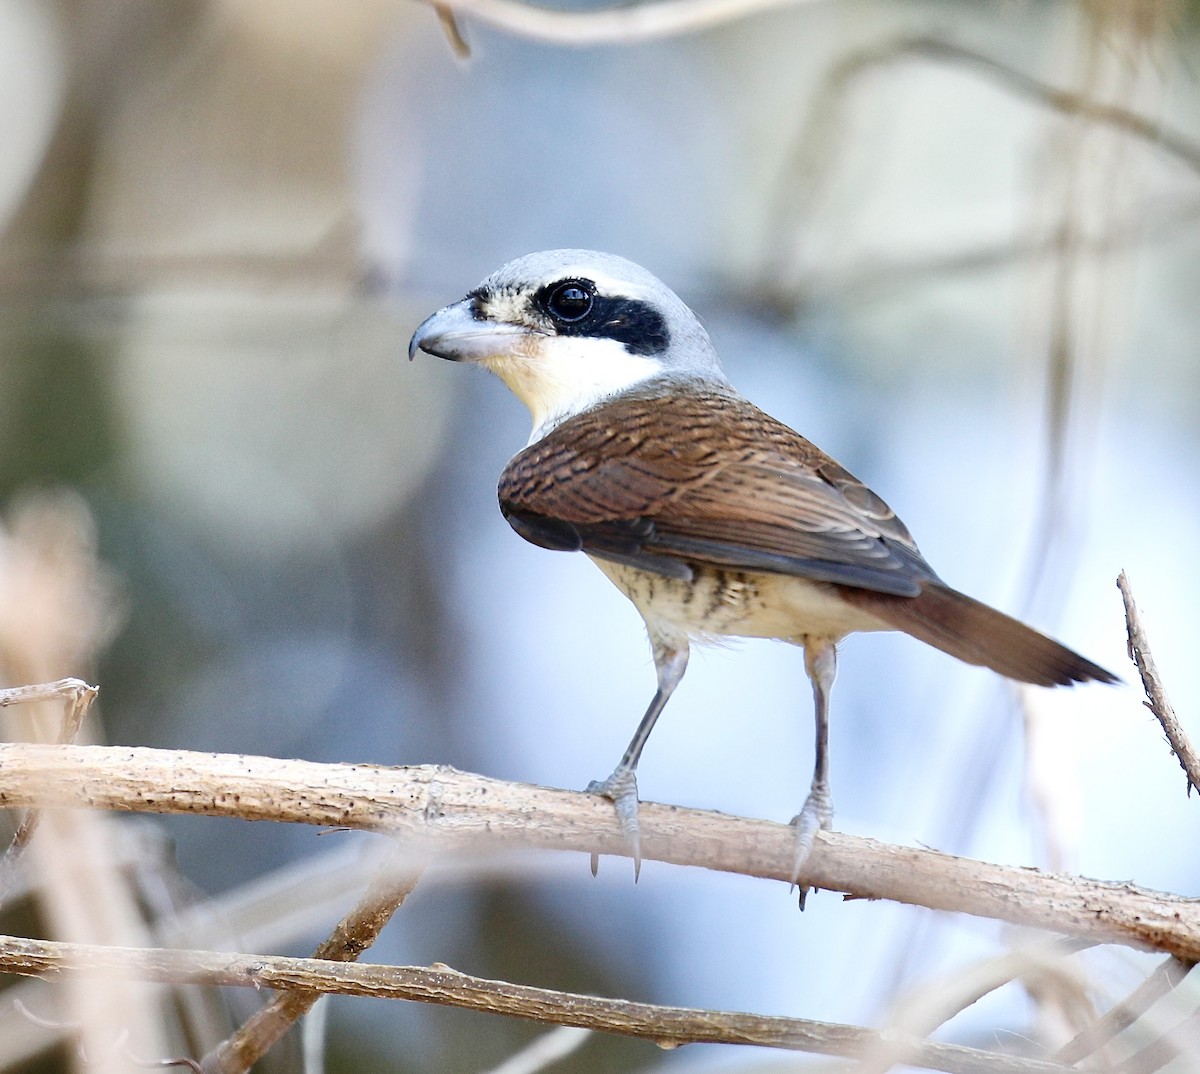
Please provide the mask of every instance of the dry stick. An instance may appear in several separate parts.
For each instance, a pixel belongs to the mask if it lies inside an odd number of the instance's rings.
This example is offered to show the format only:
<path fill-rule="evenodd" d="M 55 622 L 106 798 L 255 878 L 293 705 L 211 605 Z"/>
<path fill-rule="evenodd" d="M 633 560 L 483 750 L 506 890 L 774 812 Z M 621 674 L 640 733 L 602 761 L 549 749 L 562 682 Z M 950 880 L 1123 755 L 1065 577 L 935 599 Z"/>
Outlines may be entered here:
<path fill-rule="evenodd" d="M 342 962 L 353 962 L 374 943 L 382 929 L 416 886 L 421 871 L 407 866 L 401 851 L 395 851 L 385 860 L 362 898 L 339 923 L 329 937 L 314 952 L 313 959 Z M 248 1019 L 235 1034 L 205 1056 L 201 1063 L 202 1074 L 245 1074 L 321 996 L 321 990 L 284 992 Z"/>
<path fill-rule="evenodd" d="M 448 6 L 457 14 L 469 14 L 498 27 L 527 38 L 567 45 L 628 44 L 696 32 L 778 7 L 799 5 L 807 0 L 661 0 L 592 11 L 568 11 L 545 8 L 515 0 L 456 0 L 449 6 L 442 0 L 425 0 L 437 10 Z M 1129 109 L 1090 99 L 1084 95 L 1053 87 L 986 55 L 942 39 L 916 35 L 857 52 L 839 64 L 834 79 L 845 79 L 864 69 L 913 55 L 971 66 L 1003 82 L 1011 90 L 1057 110 L 1111 125 L 1158 147 L 1193 169 L 1200 172 L 1200 144 Z"/>
<path fill-rule="evenodd" d="M 0 807 L 84 807 L 155 813 L 192 813 L 381 831 L 405 841 L 415 854 L 430 855 L 515 846 L 628 855 L 610 804 L 593 795 L 489 779 L 441 766 L 381 767 L 125 747 L 0 743 Z M 801 879 L 808 886 L 870 899 L 885 899 L 1049 929 L 1087 940 L 1160 950 L 1190 961 L 1200 961 L 1200 901 L 1138 887 L 991 864 L 919 848 L 899 847 L 841 833 L 822 833 Z M 791 882 L 795 830 L 788 825 L 645 802 L 640 812 L 644 858 Z"/>
<path fill-rule="evenodd" d="M 951 975 L 930 980 L 916 987 L 894 1004 L 886 1017 L 886 1026 L 905 1033 L 914 1039 L 930 1038 L 945 1024 L 989 994 L 1016 981 L 1066 973 L 1063 964 L 1070 955 L 1093 946 L 1086 941 L 1039 937 L 1034 943 L 1024 942 L 991 958 L 976 962 Z M 854 1074 L 883 1074 L 907 1062 L 907 1056 L 893 1043 L 886 1048 L 862 1054 Z"/>
<path fill-rule="evenodd" d="M 0 708 L 9 707 L 14 705 L 77 698 L 88 695 L 88 705 L 98 691 L 98 687 L 93 687 L 76 678 L 64 678 L 55 682 L 0 689 Z"/>
<path fill-rule="evenodd" d="M 574 1026 L 559 1025 L 536 1038 L 526 1046 L 502 1061 L 500 1065 L 490 1069 L 486 1074 L 535 1074 L 573 1053 L 594 1035 L 593 1031 Z"/>
<path fill-rule="evenodd" d="M 898 283 L 908 286 L 921 279 L 944 277 L 989 270 L 1019 262 L 1045 258 L 1063 250 L 1062 236 L 1056 234 L 1035 237 L 1015 236 L 951 251 L 898 257 L 872 256 L 868 265 L 851 265 L 846 271 L 827 270 L 821 279 L 804 280 L 804 301 L 812 301 L 814 296 L 833 293 L 853 299 L 895 287 Z M 1097 256 L 1158 238 L 1173 239 L 1193 226 L 1200 215 L 1200 201 L 1182 199 L 1163 208 L 1160 197 L 1146 200 L 1120 224 L 1111 224 L 1103 235 L 1081 235 L 1074 246 L 1081 255 Z M 778 288 L 780 293 L 766 292 L 767 301 L 786 312 L 796 297 L 791 288 Z M 751 308 L 764 302 L 762 286 L 748 292 L 740 299 Z"/>
<path fill-rule="evenodd" d="M 1143 1015 L 1164 996 L 1170 993 L 1189 973 L 1192 965 L 1172 957 L 1162 963 L 1124 1000 L 1118 1003 L 1056 1052 L 1053 1059 L 1073 1066 L 1092 1055 L 1115 1038 Z"/>
<path fill-rule="evenodd" d="M 433 0 L 432 5 L 439 22 L 440 27 L 454 54 L 460 60 L 466 60 L 470 58 L 471 52 L 470 47 L 463 34 L 452 8 Z"/>
<path fill-rule="evenodd" d="M 961 1046 L 936 1043 L 903 1033 L 776 1016 L 664 1006 L 561 992 L 469 976 L 444 966 L 422 967 L 335 963 L 319 960 L 182 950 L 130 949 L 0 936 L 0 971 L 54 977 L 67 972 L 101 976 L 119 975 L 159 982 L 255 987 L 421 1001 L 522 1018 L 545 1024 L 567 1025 L 647 1039 L 666 1047 L 699 1042 L 754 1045 L 829 1055 L 856 1056 L 869 1048 L 903 1047 L 905 1063 L 960 1074 L 1063 1074 L 1072 1069 L 1046 1060 L 1027 1059 Z"/>
<path fill-rule="evenodd" d="M 1168 699 L 1155 665 L 1126 574 L 1123 570 L 1116 580 L 1124 601 L 1128 635 L 1128 652 L 1138 668 L 1148 700 L 1144 703 L 1154 714 L 1162 726 L 1172 749 L 1186 775 L 1189 796 L 1193 788 L 1200 792 L 1200 758 L 1179 722 Z"/>
<path fill-rule="evenodd" d="M 73 743 L 86 714 L 98 693 L 98 688 L 75 678 L 65 678 L 54 682 L 4 689 L 0 690 L 0 708 L 14 705 L 62 700 L 66 702 L 64 717 L 57 739 L 60 744 Z M 0 901 L 8 888 L 18 857 L 31 840 L 40 818 L 39 811 L 30 810 L 21 820 L 6 850 L 0 860 Z"/>
<path fill-rule="evenodd" d="M 915 56 L 972 67 L 1004 84 L 1006 88 L 1057 111 L 1111 126 L 1160 149 L 1195 171 L 1200 171 L 1200 143 L 1124 107 L 1095 100 L 1083 94 L 1054 87 L 984 54 L 939 38 L 920 35 L 901 39 L 854 53 L 838 64 L 834 78 L 845 80 L 868 68 Z"/>
<path fill-rule="evenodd" d="M 799 6 L 811 0 L 654 0 L 629 6 L 617 6 L 594 11 L 570 11 L 538 6 L 515 0 L 455 0 L 451 5 L 456 14 L 470 14 L 489 24 L 530 39 L 564 45 L 584 46 L 608 44 L 623 45 L 656 40 L 696 32 L 726 23 L 737 21 L 774 8 Z M 426 0 L 433 6 L 438 6 L 443 0 Z"/>
<path fill-rule="evenodd" d="M 1059 89 L 1023 73 L 992 57 L 935 37 L 922 35 L 902 37 L 855 51 L 836 63 L 823 83 L 809 113 L 807 129 L 795 146 L 787 174 L 816 171 L 817 180 L 829 180 L 829 133 L 846 127 L 844 112 L 848 84 L 875 68 L 915 58 L 954 63 L 966 69 L 973 69 L 1002 83 L 1006 89 L 1053 110 L 1112 126 L 1165 152 L 1194 170 L 1200 171 L 1200 143 L 1126 108 L 1094 100 L 1085 94 Z M 875 266 L 857 278 L 839 281 L 825 273 L 820 289 L 851 290 L 911 280 L 913 273 L 948 273 L 1007 263 L 1014 258 L 1053 252 L 1063 246 L 1060 235 L 1031 246 L 1024 241 L 1002 243 L 977 250 L 930 257 L 919 263 L 907 261 Z M 1077 246 L 1080 252 L 1102 252 L 1123 242 L 1146 240 L 1148 214 L 1136 213 L 1124 229 L 1110 228 L 1102 237 L 1079 236 Z M 774 273 L 769 293 L 777 293 L 785 310 L 792 304 L 797 285 L 779 287 L 778 277 L 795 277 L 795 265 L 788 265 L 786 255 L 776 254 L 783 271 Z M 804 214 L 791 205 L 782 211 L 793 222 Z M 802 185 L 811 201 L 814 176 L 807 174 Z M 815 291 L 816 282 L 804 279 L 802 290 Z M 820 146 L 819 156 L 812 151 L 812 145 Z M 761 287 L 755 300 L 762 301 Z"/>
<path fill-rule="evenodd" d="M 1152 1074 L 1180 1057 L 1187 1057 L 1189 1061 L 1182 1069 L 1195 1071 L 1196 1046 L 1195 1014 L 1183 1019 L 1174 1027 L 1124 1060 L 1115 1067 L 1115 1074 Z"/>

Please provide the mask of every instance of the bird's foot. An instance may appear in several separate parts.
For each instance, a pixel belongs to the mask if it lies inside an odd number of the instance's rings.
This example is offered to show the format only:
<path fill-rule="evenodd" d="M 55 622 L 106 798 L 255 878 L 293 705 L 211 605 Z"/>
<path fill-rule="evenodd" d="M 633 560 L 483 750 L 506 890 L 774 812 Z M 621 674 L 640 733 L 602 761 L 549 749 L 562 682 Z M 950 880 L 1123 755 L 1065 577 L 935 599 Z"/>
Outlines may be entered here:
<path fill-rule="evenodd" d="M 796 836 L 791 885 L 799 887 L 799 903 L 802 910 L 809 889 L 799 882 L 801 873 L 812 851 L 816 832 L 831 829 L 834 812 L 831 794 L 827 784 L 814 784 L 800 812 L 790 822 L 796 829 Z"/>
<path fill-rule="evenodd" d="M 604 781 L 591 781 L 585 791 L 608 798 L 614 803 L 619 823 L 634 862 L 635 884 L 640 873 L 641 856 L 640 851 L 640 834 L 638 820 L 638 793 L 635 769 L 624 766 L 620 766 Z M 593 876 L 597 876 L 599 855 L 594 851 L 591 856 L 591 871 Z"/>

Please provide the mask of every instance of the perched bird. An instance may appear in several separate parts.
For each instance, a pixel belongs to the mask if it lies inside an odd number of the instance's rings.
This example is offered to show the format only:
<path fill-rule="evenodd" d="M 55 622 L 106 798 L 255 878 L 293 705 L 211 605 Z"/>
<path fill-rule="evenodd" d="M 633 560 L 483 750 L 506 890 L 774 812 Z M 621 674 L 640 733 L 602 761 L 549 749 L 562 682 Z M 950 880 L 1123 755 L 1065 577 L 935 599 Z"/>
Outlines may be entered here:
<path fill-rule="evenodd" d="M 698 318 L 671 290 L 644 269 L 617 256 L 582 250 L 555 250 L 527 255 L 501 267 L 467 295 L 424 320 L 412 337 L 409 352 L 480 364 L 495 373 L 530 409 L 533 425 L 529 444 L 506 465 L 499 482 L 500 509 L 518 535 L 549 550 L 584 551 L 637 608 L 646 624 L 657 673 L 657 690 L 616 770 L 587 789 L 612 799 L 637 867 L 639 852 L 636 767 L 655 722 L 685 672 L 691 640 L 728 636 L 776 638 L 802 646 L 815 702 L 816 746 L 812 787 L 798 816 L 794 876 L 798 878 L 818 832 L 832 820 L 828 754 L 829 693 L 835 677 L 837 642 L 853 631 L 900 630 L 970 664 L 986 666 L 1009 678 L 1044 686 L 1117 681 L 1114 675 L 1043 634 L 945 585 L 924 559 L 909 532 L 884 501 L 813 444 L 745 399 L 732 387 Z"/>

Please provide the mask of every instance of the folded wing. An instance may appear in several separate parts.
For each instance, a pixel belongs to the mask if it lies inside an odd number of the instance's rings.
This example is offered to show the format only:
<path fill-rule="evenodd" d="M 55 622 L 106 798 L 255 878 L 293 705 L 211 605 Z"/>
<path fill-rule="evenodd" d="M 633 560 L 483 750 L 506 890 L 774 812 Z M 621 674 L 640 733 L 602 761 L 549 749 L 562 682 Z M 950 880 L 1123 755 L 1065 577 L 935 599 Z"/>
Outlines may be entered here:
<path fill-rule="evenodd" d="M 665 392 L 652 389 L 628 393 L 566 421 L 513 459 L 502 475 L 499 488 L 500 507 L 515 530 L 532 543 L 559 550 L 578 550 L 672 577 L 690 578 L 694 564 L 786 574 L 914 597 L 925 581 L 936 578 L 903 525 L 885 503 L 806 439 L 735 394 L 716 387 Z"/>

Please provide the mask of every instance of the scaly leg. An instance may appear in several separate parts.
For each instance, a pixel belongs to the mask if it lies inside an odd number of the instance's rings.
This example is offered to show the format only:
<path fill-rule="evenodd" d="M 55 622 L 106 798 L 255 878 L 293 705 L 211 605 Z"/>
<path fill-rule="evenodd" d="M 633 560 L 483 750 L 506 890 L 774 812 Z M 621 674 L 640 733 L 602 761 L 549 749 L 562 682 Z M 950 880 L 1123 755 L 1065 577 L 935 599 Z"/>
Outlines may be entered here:
<path fill-rule="evenodd" d="M 607 780 L 590 782 L 586 791 L 607 797 L 614 802 L 620 825 L 633 857 L 636 880 L 640 872 L 640 836 L 638 822 L 638 800 L 636 768 L 643 750 L 657 719 L 685 672 L 689 654 L 686 636 L 673 635 L 668 637 L 651 628 L 650 637 L 657 674 L 657 690 L 619 764 Z M 590 858 L 593 877 L 598 871 L 598 854 L 594 852 Z"/>
<path fill-rule="evenodd" d="M 833 806 L 829 783 L 828 744 L 828 716 L 829 696 L 836 674 L 836 645 L 831 639 L 807 637 L 804 641 L 806 671 L 812 683 L 815 715 L 815 757 L 814 772 L 810 792 L 800 812 L 792 821 L 797 830 L 792 881 L 798 883 L 800 874 L 812 850 L 816 832 L 832 827 Z M 801 907 L 806 889 L 801 888 Z"/>

